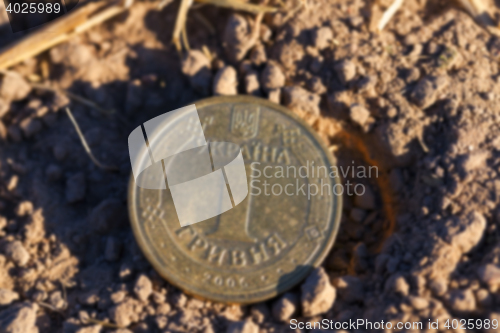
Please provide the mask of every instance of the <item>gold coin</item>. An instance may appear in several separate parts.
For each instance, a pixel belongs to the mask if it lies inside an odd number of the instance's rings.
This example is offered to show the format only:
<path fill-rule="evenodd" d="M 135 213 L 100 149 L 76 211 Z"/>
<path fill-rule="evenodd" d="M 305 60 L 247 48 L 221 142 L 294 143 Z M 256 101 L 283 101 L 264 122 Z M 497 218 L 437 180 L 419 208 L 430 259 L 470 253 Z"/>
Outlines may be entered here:
<path fill-rule="evenodd" d="M 311 128 L 287 109 L 263 99 L 247 96 L 208 98 L 195 103 L 205 138 L 207 142 L 230 142 L 239 145 L 243 157 L 248 185 L 248 195 L 239 203 L 223 213 L 203 221 L 182 227 L 175 207 L 170 189 L 148 189 L 137 186 L 133 176 L 129 184 L 128 206 L 133 231 L 140 247 L 148 260 L 162 277 L 189 294 L 214 301 L 246 304 L 266 300 L 297 285 L 316 267 L 322 262 L 332 246 L 340 223 L 341 207 L 341 196 L 336 190 L 340 185 L 339 178 L 332 176 L 332 168 L 336 168 L 334 158 Z M 213 198 L 208 195 L 203 198 L 210 202 Z"/>

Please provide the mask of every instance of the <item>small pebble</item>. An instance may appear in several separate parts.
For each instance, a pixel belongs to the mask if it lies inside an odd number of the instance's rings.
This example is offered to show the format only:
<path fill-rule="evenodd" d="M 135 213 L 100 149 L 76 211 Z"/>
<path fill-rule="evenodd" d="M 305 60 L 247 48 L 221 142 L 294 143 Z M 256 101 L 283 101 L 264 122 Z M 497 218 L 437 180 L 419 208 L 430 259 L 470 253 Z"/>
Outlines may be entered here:
<path fill-rule="evenodd" d="M 327 88 L 325 86 L 322 82 L 320 78 L 316 76 L 313 77 L 307 81 L 307 88 L 311 91 L 319 95 L 321 95 L 327 92 Z"/>
<path fill-rule="evenodd" d="M 448 288 L 448 284 L 447 280 L 443 279 L 434 279 L 430 281 L 429 282 L 429 289 L 437 296 L 442 296 L 447 292 Z"/>
<path fill-rule="evenodd" d="M 134 292 L 138 299 L 145 302 L 148 299 L 152 292 L 152 283 L 150 279 L 145 275 L 141 274 L 137 280 L 134 287 Z"/>
<path fill-rule="evenodd" d="M 351 121 L 358 125 L 362 127 L 365 125 L 370 117 L 370 112 L 363 106 L 359 104 L 353 104 L 355 105 L 351 105 L 349 115 Z"/>
<path fill-rule="evenodd" d="M 227 66 L 220 69 L 215 76 L 213 85 L 213 89 L 214 95 L 235 95 L 238 93 L 237 88 L 238 84 L 237 73 L 233 66 Z"/>
<path fill-rule="evenodd" d="M 18 293 L 8 289 L 1 289 L 0 287 L 0 306 L 5 306 L 10 304 L 14 301 L 18 300 L 20 298 L 19 297 Z"/>
<path fill-rule="evenodd" d="M 353 28 L 357 29 L 357 28 L 361 27 L 361 26 L 364 22 L 364 20 L 362 16 L 357 15 L 355 16 L 351 16 L 349 19 L 349 25 Z"/>
<path fill-rule="evenodd" d="M 130 263 L 124 262 L 120 267 L 118 275 L 119 275 L 119 278 L 123 280 L 129 278 L 132 274 L 132 267 Z"/>
<path fill-rule="evenodd" d="M 426 309 L 429 305 L 429 301 L 426 299 L 422 297 L 416 296 L 410 296 L 409 299 L 410 303 L 414 309 L 418 311 Z"/>
<path fill-rule="evenodd" d="M 0 81 L 0 96 L 7 101 L 19 101 L 24 99 L 30 94 L 31 90 L 31 86 L 20 74 L 13 72 L 6 72 L 3 77 Z"/>
<path fill-rule="evenodd" d="M 33 204 L 32 202 L 28 201 L 21 201 L 16 208 L 15 212 L 18 217 L 20 217 L 32 214 L 34 209 Z"/>
<path fill-rule="evenodd" d="M 11 305 L 5 309 L 0 312 L 0 331 L 7 333 L 36 333 L 39 331 L 36 325 L 37 317 L 38 305 L 29 302 L 25 302 Z"/>
<path fill-rule="evenodd" d="M 12 175 L 8 181 L 7 182 L 7 186 L 6 186 L 8 191 L 14 191 L 16 189 L 19 182 L 19 177 L 16 175 Z"/>
<path fill-rule="evenodd" d="M 251 52 L 250 57 L 251 62 L 256 66 L 259 66 L 263 64 L 267 61 L 267 57 L 265 47 L 263 44 L 260 43 L 255 46 L 254 47 Z"/>
<path fill-rule="evenodd" d="M 247 94 L 259 96 L 260 94 L 260 86 L 257 72 L 253 71 L 249 71 L 245 76 L 245 90 Z"/>
<path fill-rule="evenodd" d="M 333 32 L 331 28 L 329 27 L 321 27 L 314 32 L 313 38 L 313 42 L 316 47 L 320 50 L 322 50 L 328 47 L 332 41 L 333 39 Z"/>
<path fill-rule="evenodd" d="M 138 313 L 136 311 L 137 306 L 137 302 L 130 298 L 116 305 L 108 310 L 109 318 L 120 327 L 125 327 L 129 326 L 132 322 L 137 322 L 139 319 Z"/>
<path fill-rule="evenodd" d="M 385 285 L 385 292 L 388 293 L 393 293 L 398 294 L 402 296 L 408 296 L 410 288 L 410 287 L 406 280 L 403 276 L 402 276 L 398 274 L 391 276 L 387 281 Z"/>
<path fill-rule="evenodd" d="M 260 81 L 263 88 L 267 91 L 269 91 L 283 87 L 285 84 L 285 76 L 279 65 L 273 62 L 268 62 L 268 63 L 261 74 Z"/>
<path fill-rule="evenodd" d="M 153 301 L 157 304 L 162 304 L 166 302 L 166 299 L 165 294 L 162 293 L 157 291 L 153 291 L 152 295 Z"/>
<path fill-rule="evenodd" d="M 454 311 L 461 313 L 468 313 L 473 312 L 476 308 L 476 301 L 474 293 L 469 289 L 463 290 L 457 289 L 449 292 L 449 294 L 445 295 L 445 301 L 448 306 Z"/>
<path fill-rule="evenodd" d="M 285 293 L 285 294 L 278 299 L 278 300 L 273 303 L 272 308 L 272 312 L 275 319 L 279 321 L 285 322 L 289 320 L 295 312 L 298 306 L 299 299 L 297 295 L 293 293 Z"/>
<path fill-rule="evenodd" d="M 277 103 L 275 104 L 280 104 L 281 98 L 281 89 L 276 89 L 269 91 L 268 95 L 268 99 L 272 102 Z"/>
<path fill-rule="evenodd" d="M 447 76 L 428 76 L 423 78 L 417 83 L 415 87 L 411 93 L 411 100 L 418 106 L 423 109 L 427 108 L 435 103 L 441 91 L 449 84 L 449 80 Z"/>
<path fill-rule="evenodd" d="M 233 62 L 241 61 L 245 56 L 250 48 L 254 46 L 255 42 L 250 38 L 251 34 L 251 30 L 247 20 L 243 15 L 237 14 L 232 14 L 229 18 L 223 34 L 223 45 L 229 59 Z"/>
<path fill-rule="evenodd" d="M 283 94 L 284 104 L 291 109 L 295 109 L 299 110 L 316 115 L 320 115 L 319 103 L 321 99 L 319 95 L 312 93 L 299 86 L 292 86 L 283 88 Z"/>
<path fill-rule="evenodd" d="M 310 317 L 326 313 L 332 306 L 336 297 L 336 289 L 331 285 L 329 277 L 322 266 L 313 271 L 301 286 L 301 294 L 302 312 L 305 317 Z"/>
<path fill-rule="evenodd" d="M 61 291 L 55 291 L 51 293 L 49 297 L 50 304 L 57 309 L 61 309 L 65 308 L 66 304 L 66 303 L 62 295 Z"/>
<path fill-rule="evenodd" d="M 30 258 L 29 254 L 20 241 L 12 241 L 14 242 L 9 242 L 5 247 L 5 253 L 7 257 L 19 266 L 21 267 L 25 266 L 28 262 Z"/>
<path fill-rule="evenodd" d="M 170 304 L 166 303 L 165 303 L 158 305 L 158 306 L 156 311 L 157 315 L 168 315 L 170 313 L 171 309 L 171 308 Z"/>
<path fill-rule="evenodd" d="M 478 270 L 477 269 L 477 274 L 480 280 L 489 287 L 490 290 L 495 291 L 499 289 L 500 285 L 500 268 L 497 266 L 493 264 L 485 264 L 487 265 L 480 266 Z"/>
<path fill-rule="evenodd" d="M 334 67 L 335 73 L 336 71 L 337 76 L 343 85 L 345 85 L 350 81 L 355 78 L 356 74 L 356 67 L 354 63 L 350 60 L 343 60 L 335 65 Z"/>
<path fill-rule="evenodd" d="M 160 315 L 155 317 L 155 321 L 156 325 L 160 330 L 165 328 L 167 325 L 168 321 L 167 317 L 163 315 Z"/>

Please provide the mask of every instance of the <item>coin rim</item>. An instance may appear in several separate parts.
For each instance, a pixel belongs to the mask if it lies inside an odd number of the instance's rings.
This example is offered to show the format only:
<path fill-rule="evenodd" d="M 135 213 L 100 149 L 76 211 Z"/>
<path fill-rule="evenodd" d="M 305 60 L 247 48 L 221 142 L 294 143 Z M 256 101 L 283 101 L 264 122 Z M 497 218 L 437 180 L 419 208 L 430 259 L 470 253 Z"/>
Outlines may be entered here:
<path fill-rule="evenodd" d="M 222 294 L 220 298 L 211 293 L 209 296 L 196 293 L 189 290 L 189 285 L 183 286 L 176 282 L 175 275 L 164 270 L 162 265 L 156 259 L 145 239 L 141 235 L 139 228 L 139 223 L 136 219 L 136 206 L 134 202 L 135 183 L 133 174 L 131 174 L 128 187 L 128 210 L 130 223 L 133 231 L 134 237 L 145 257 L 158 274 L 170 283 L 187 294 L 200 299 L 225 303 L 228 304 L 251 304 L 268 300 L 284 292 L 293 288 L 306 278 L 314 269 L 321 265 L 332 248 L 338 233 L 341 220 L 343 200 L 343 196 L 337 196 L 338 203 L 336 211 L 332 211 L 330 221 L 334 224 L 330 236 L 321 252 L 313 263 L 305 269 L 301 270 L 302 277 L 293 283 L 289 283 L 279 289 L 277 288 L 263 296 L 246 299 L 243 301 L 224 299 Z M 219 103 L 255 103 L 265 106 L 282 113 L 290 117 L 304 127 L 317 142 L 332 167 L 338 165 L 331 152 L 329 152 L 323 140 L 313 128 L 302 119 L 286 107 L 272 102 L 266 99 L 245 95 L 237 95 L 235 96 L 215 96 L 202 99 L 193 103 L 197 108 L 206 105 L 211 105 Z M 340 177 L 335 177 L 335 183 L 340 185 Z"/>

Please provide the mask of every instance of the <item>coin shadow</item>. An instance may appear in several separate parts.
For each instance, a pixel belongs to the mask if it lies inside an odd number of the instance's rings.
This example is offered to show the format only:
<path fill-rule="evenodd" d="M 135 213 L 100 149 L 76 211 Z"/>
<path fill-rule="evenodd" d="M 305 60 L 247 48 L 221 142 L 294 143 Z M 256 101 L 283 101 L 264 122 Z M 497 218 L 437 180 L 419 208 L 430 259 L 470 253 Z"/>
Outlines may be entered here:
<path fill-rule="evenodd" d="M 293 271 L 283 274 L 278 280 L 276 288 L 277 294 L 280 294 L 294 288 L 299 283 L 303 281 L 313 271 L 314 267 L 311 265 L 298 265 Z"/>

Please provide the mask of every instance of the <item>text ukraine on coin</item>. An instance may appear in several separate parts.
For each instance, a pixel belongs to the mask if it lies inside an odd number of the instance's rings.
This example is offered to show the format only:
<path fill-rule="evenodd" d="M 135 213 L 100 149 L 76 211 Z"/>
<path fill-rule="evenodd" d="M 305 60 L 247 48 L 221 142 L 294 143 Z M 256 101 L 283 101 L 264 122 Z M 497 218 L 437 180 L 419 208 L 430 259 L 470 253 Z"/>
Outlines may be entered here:
<path fill-rule="evenodd" d="M 183 108 L 166 113 L 148 121 L 134 130 L 129 137 L 129 147 L 133 173 L 129 187 L 129 211 L 135 236 L 146 257 L 163 277 L 189 294 L 212 300 L 233 303 L 250 303 L 268 299 L 292 287 L 305 278 L 312 268 L 320 264 L 332 246 L 340 222 L 341 198 L 335 191 L 335 187 L 340 185 L 337 177 L 332 177 L 329 171 L 335 166 L 333 158 L 313 131 L 296 116 L 283 107 L 262 99 L 246 96 L 208 98 Z"/>

